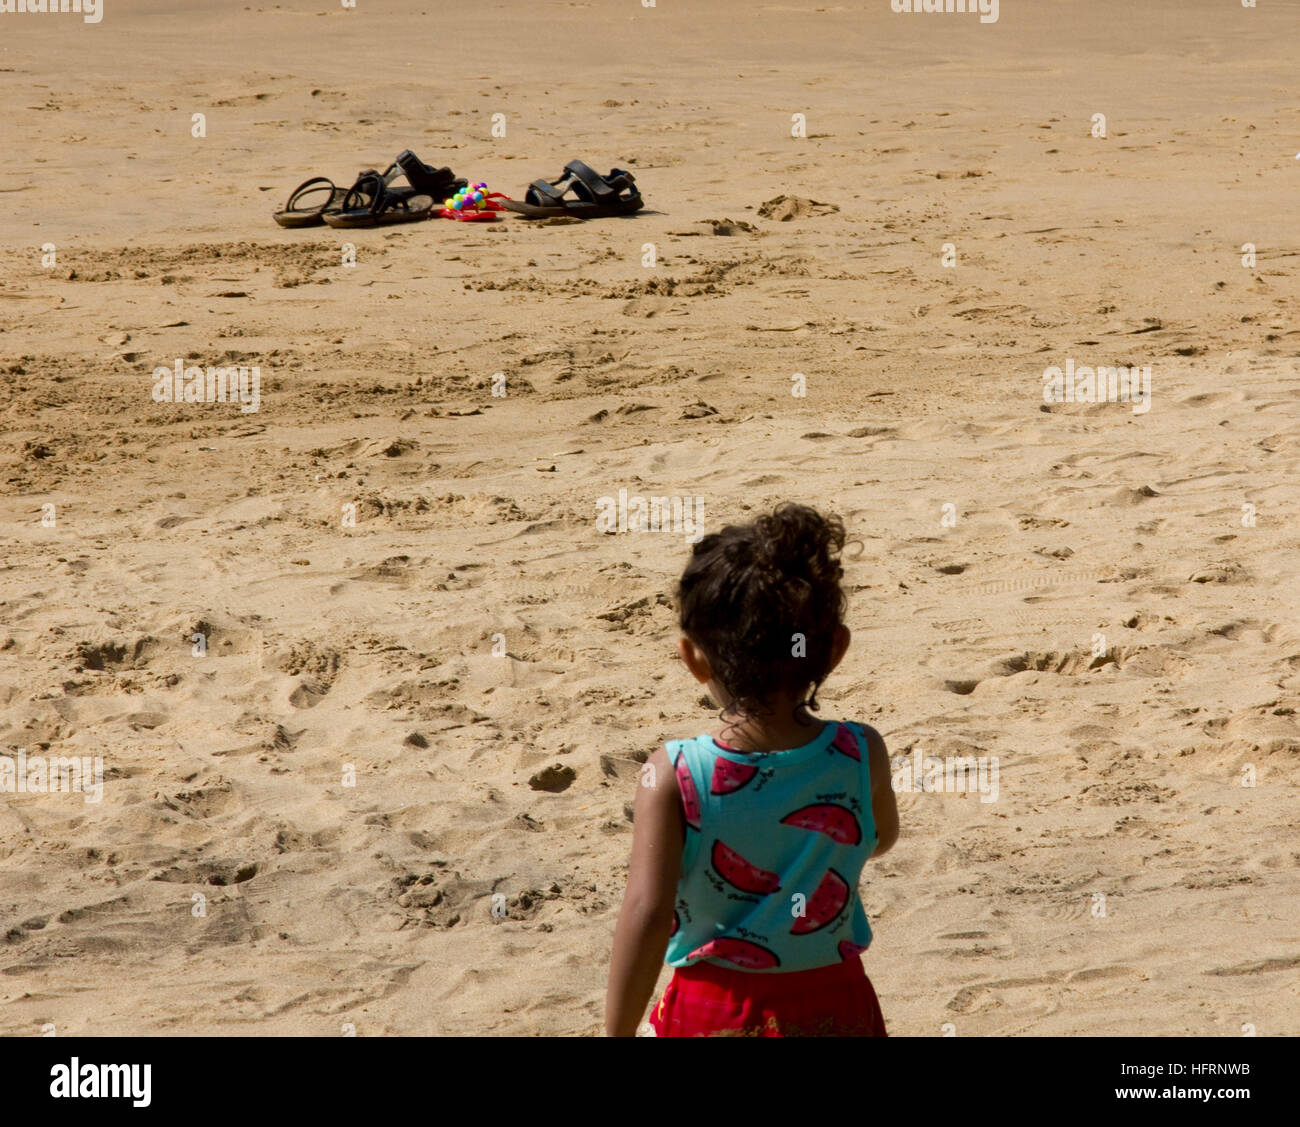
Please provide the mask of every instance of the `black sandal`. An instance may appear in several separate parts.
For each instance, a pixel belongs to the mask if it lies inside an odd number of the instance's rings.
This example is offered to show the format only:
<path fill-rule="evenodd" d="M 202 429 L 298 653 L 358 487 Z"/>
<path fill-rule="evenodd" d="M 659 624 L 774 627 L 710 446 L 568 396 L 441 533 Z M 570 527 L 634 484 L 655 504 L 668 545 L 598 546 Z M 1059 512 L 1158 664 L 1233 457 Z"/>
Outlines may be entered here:
<path fill-rule="evenodd" d="M 544 218 L 558 216 L 570 216 L 584 219 L 626 215 L 640 210 L 644 205 L 633 175 L 625 170 L 614 169 L 604 178 L 582 161 L 573 160 L 567 164 L 561 176 L 553 183 L 537 179 L 529 188 L 523 201 L 504 199 L 500 201 L 503 207 L 529 218 Z"/>
<path fill-rule="evenodd" d="M 411 186 L 419 192 L 429 194 L 439 201 L 454 195 L 460 190 L 468 186 L 468 181 L 463 178 L 457 178 L 448 167 L 435 169 L 425 164 L 410 150 L 404 150 L 395 161 Z"/>
<path fill-rule="evenodd" d="M 434 196 L 411 187 L 390 188 L 390 183 L 402 170 L 395 164 L 382 175 L 372 169 L 362 173 L 346 195 L 339 210 L 324 212 L 324 222 L 335 228 L 370 228 L 427 219 L 433 212 L 436 202 Z"/>
<path fill-rule="evenodd" d="M 292 192 L 283 209 L 273 213 L 273 218 L 281 227 L 296 228 L 323 225 L 325 211 L 339 209 L 348 191 L 337 187 L 326 177 L 314 177 L 300 185 Z M 303 200 L 314 196 L 322 198 L 308 206 L 303 206 Z"/>

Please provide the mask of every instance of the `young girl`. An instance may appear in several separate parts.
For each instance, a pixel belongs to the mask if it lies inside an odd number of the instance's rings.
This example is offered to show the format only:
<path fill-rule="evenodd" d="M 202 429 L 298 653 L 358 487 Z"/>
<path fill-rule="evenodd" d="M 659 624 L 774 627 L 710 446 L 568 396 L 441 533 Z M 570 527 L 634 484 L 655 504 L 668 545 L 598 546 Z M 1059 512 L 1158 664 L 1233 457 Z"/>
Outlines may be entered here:
<path fill-rule="evenodd" d="M 615 931 L 606 1006 L 606 1032 L 612 1036 L 634 1036 L 664 961 L 676 969 L 650 1020 L 658 1035 L 886 1036 L 879 1005 L 860 959 L 872 936 L 856 887 L 866 860 L 886 852 L 897 839 L 898 821 L 885 742 L 870 726 L 814 720 L 817 689 L 841 660 L 849 644 L 839 558 L 846 537 L 841 522 L 788 502 L 746 526 L 729 526 L 698 541 L 678 586 L 682 661 L 722 709 L 720 734 L 670 742 L 652 756 L 638 788 L 627 890 Z"/>

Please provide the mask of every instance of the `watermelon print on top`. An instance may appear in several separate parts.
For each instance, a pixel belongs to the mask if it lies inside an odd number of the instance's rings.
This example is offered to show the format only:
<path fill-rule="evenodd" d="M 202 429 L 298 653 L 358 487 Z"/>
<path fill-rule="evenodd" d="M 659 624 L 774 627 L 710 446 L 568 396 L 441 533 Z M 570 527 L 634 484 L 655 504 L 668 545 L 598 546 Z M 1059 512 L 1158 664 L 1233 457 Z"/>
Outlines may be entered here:
<path fill-rule="evenodd" d="M 878 840 L 872 812 L 868 748 L 860 725 L 829 721 L 814 740 L 799 748 L 771 753 L 746 753 L 727 748 L 708 736 L 668 743 L 667 751 L 676 774 L 687 825 L 674 926 L 665 962 L 677 968 L 703 961 L 746 971 L 776 973 L 809 970 L 854 958 L 871 943 L 871 931 L 857 891 L 858 879 Z"/>

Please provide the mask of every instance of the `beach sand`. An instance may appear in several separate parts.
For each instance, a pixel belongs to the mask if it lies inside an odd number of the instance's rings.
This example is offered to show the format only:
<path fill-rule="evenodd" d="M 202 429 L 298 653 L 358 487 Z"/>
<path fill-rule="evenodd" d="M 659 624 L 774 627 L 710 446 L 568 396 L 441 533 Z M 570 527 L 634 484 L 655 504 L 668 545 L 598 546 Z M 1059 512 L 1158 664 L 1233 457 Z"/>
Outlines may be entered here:
<path fill-rule="evenodd" d="M 711 730 L 714 717 L 676 658 L 672 593 L 693 530 L 604 535 L 595 524 L 600 497 L 699 497 L 706 530 L 793 498 L 840 513 L 861 548 L 846 565 L 854 646 L 822 693 L 823 714 L 874 723 L 896 755 L 997 757 L 998 801 L 957 793 L 901 793 L 902 838 L 860 886 L 877 937 L 865 959 L 893 1035 L 1300 1035 L 1300 582 L 1297 280 L 1300 112 L 1293 95 L 1298 10 L 1282 5 L 1003 2 L 999 18 L 892 14 L 887 3 L 483 2 L 455 20 L 421 2 L 256 4 L 107 0 L 104 18 L 2 14 L 6 168 L 0 173 L 0 753 L 103 757 L 104 796 L 7 794 L 0 800 L 0 1034 L 147 1034 L 599 1034 L 611 937 L 626 872 L 637 764 L 663 740 Z M 648 205 L 640 216 L 579 224 L 431 222 L 372 231 L 280 230 L 269 217 L 300 180 L 386 166 L 402 148 L 515 196 L 573 159 L 633 170 Z M 177 360 L 259 367 L 259 407 L 154 403 L 152 372 Z M 1043 370 L 1067 364 L 1151 367 L 1150 410 L 1127 403 L 1044 403 Z"/>

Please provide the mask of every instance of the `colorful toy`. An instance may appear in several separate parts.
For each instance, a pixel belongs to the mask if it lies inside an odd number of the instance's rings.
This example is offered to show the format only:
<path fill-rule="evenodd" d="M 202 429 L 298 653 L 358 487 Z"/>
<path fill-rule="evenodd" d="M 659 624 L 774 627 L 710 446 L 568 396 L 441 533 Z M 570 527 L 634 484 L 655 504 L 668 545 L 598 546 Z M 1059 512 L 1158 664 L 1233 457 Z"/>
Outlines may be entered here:
<path fill-rule="evenodd" d="M 462 221 L 494 221 L 497 217 L 497 213 L 505 210 L 494 200 L 510 198 L 501 193 L 489 192 L 487 182 L 478 182 L 457 191 L 454 196 L 444 200 L 441 216 Z"/>

